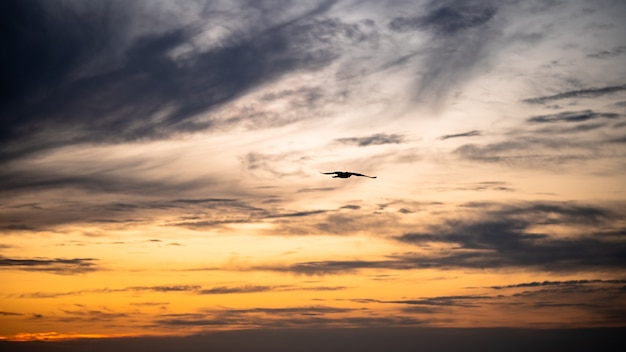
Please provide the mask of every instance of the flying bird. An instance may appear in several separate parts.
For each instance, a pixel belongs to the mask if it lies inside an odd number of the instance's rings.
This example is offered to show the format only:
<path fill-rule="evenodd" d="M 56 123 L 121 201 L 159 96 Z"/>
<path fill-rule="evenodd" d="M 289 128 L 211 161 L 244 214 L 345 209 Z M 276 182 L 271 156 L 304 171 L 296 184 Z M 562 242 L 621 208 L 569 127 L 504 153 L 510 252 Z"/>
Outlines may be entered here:
<path fill-rule="evenodd" d="M 351 172 L 337 171 L 333 171 L 335 172 L 321 172 L 319 173 L 326 174 L 334 174 L 333 178 L 348 178 L 352 176 L 358 176 L 372 178 L 376 178 L 376 176 L 368 176 L 363 174 Z"/>

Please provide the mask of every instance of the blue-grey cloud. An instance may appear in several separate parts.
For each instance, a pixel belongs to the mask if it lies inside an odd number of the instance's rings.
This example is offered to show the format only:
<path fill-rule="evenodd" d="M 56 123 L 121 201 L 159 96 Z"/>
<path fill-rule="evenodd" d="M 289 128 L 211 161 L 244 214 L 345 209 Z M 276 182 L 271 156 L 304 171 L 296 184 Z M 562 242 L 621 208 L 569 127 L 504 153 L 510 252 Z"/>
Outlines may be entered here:
<path fill-rule="evenodd" d="M 430 225 L 430 230 L 425 232 L 409 232 L 393 237 L 397 241 L 418 246 L 428 246 L 433 243 L 445 245 L 451 249 L 437 251 L 430 254 L 400 253 L 391 254 L 380 259 L 326 260 L 300 262 L 278 265 L 261 264 L 235 270 L 262 270 L 308 275 L 332 275 L 353 273 L 357 271 L 373 269 L 406 270 L 433 268 L 501 269 L 512 267 L 525 267 L 557 272 L 583 270 L 620 270 L 626 266 L 626 229 L 620 228 L 618 222 L 621 212 L 616 208 L 553 202 L 532 202 L 513 205 L 468 203 L 464 206 L 475 216 L 472 220 L 443 219 L 440 223 Z M 564 238 L 531 230 L 539 226 L 562 226 L 572 232 L 571 236 Z M 587 229 L 580 235 L 576 228 Z"/>
<path fill-rule="evenodd" d="M 452 138 L 467 137 L 481 136 L 481 132 L 477 130 L 473 130 L 467 132 L 456 134 L 449 134 L 439 137 L 440 140 L 444 140 Z"/>
<path fill-rule="evenodd" d="M 620 216 L 618 212 L 605 208 L 591 206 L 562 203 L 540 203 L 517 206 L 508 206 L 495 210 L 489 210 L 475 220 L 469 221 L 450 220 L 428 232 L 408 233 L 396 237 L 399 241 L 416 245 L 425 245 L 429 243 L 439 243 L 457 246 L 458 250 L 452 250 L 434 258 L 421 258 L 411 255 L 405 256 L 401 255 L 396 258 L 419 264 L 430 263 L 435 265 L 483 268 L 499 268 L 511 266 L 536 267 L 551 271 L 586 270 L 602 267 L 618 270 L 626 265 L 626 243 L 623 236 L 616 238 L 599 229 L 612 226 Z M 562 225 L 567 227 L 586 226 L 591 228 L 586 234 L 562 238 L 530 230 L 537 225 Z M 480 209 L 484 205 L 475 205 Z"/>
<path fill-rule="evenodd" d="M 395 134 L 386 134 L 380 133 L 365 137 L 361 137 L 341 138 L 334 140 L 340 143 L 347 144 L 354 144 L 362 147 L 374 145 L 393 144 L 400 144 L 405 142 L 405 138 L 403 135 Z"/>
<path fill-rule="evenodd" d="M 619 46 L 608 50 L 604 50 L 594 53 L 588 55 L 588 57 L 599 59 L 604 59 L 622 55 L 622 54 L 626 54 L 626 46 Z"/>
<path fill-rule="evenodd" d="M 528 282 L 506 285 L 502 285 L 490 286 L 488 287 L 497 290 L 516 288 L 536 287 L 555 286 L 571 286 L 588 285 L 601 284 L 618 285 L 622 285 L 626 284 L 626 280 L 611 280 L 595 279 L 591 280 L 587 279 L 580 280 L 552 281 L 549 280 Z"/>
<path fill-rule="evenodd" d="M 490 45 L 502 37 L 501 29 L 502 23 L 497 17 L 501 6 L 506 7 L 507 3 L 490 1 L 470 1 L 448 0 L 446 1 L 430 1 L 423 7 L 416 7 L 415 12 L 396 17 L 388 23 L 389 29 L 399 35 L 409 35 L 416 30 L 430 35 L 430 41 L 427 46 L 427 50 L 419 51 L 421 63 L 423 67 L 416 75 L 416 97 L 419 102 L 428 106 L 440 108 L 447 99 L 451 96 L 451 92 L 461 90 L 465 81 L 471 78 L 476 72 L 478 68 L 489 65 L 495 48 Z"/>
<path fill-rule="evenodd" d="M 488 4 L 473 2 L 454 1 L 436 2 L 433 1 L 431 10 L 425 15 L 420 15 L 413 17 L 407 17 L 403 16 L 394 18 L 389 24 L 389 28 L 395 31 L 423 30 L 431 30 L 440 35 L 450 35 L 464 30 L 482 25 L 488 22 L 496 12 L 496 8 Z"/>
<path fill-rule="evenodd" d="M 358 27 L 346 32 L 344 23 L 335 20 L 320 20 L 313 18 L 329 9 L 333 2 L 326 1 L 291 19 L 277 24 L 248 23 L 250 28 L 259 27 L 250 33 L 235 32 L 214 48 L 190 53 L 183 57 L 172 57 L 172 51 L 189 42 L 199 31 L 199 24 L 175 27 L 167 31 L 150 33 L 138 38 L 129 37 L 120 32 L 125 26 L 117 22 L 148 14 L 135 13 L 139 7 L 110 5 L 105 2 L 68 2 L 57 8 L 43 1 L 22 2 L 10 1 L 3 3 L 3 14 L 12 14 L 6 25 L 2 66 L 8 74 L 4 76 L 1 110 L 0 141 L 13 143 L 13 148 L 0 150 L 3 160 L 45 148 L 73 143 L 112 142 L 167 138 L 173 134 L 190 132 L 212 127 L 213 121 L 193 121 L 193 116 L 230 101 L 264 83 L 275 80 L 289 72 L 318 69 L 332 63 L 339 55 L 341 48 L 337 43 L 344 40 L 358 40 Z M 77 69 L 93 61 L 109 59 L 112 45 L 130 40 L 116 65 L 103 65 L 108 68 L 86 76 L 74 75 Z M 270 13 L 278 9 L 266 6 L 255 9 Z M 45 139 L 44 132 L 54 134 L 55 139 Z"/>
<path fill-rule="evenodd" d="M 226 286 L 214 287 L 209 289 L 205 289 L 198 291 L 198 294 L 205 295 L 229 294 L 240 293 L 251 293 L 266 292 L 274 290 L 275 288 L 271 286 L 261 285 L 245 285 L 247 286 L 235 287 L 230 287 Z"/>
<path fill-rule="evenodd" d="M 98 268 L 94 262 L 98 259 L 90 258 L 79 258 L 67 259 L 61 258 L 47 259 L 43 258 L 23 259 L 8 258 L 0 257 L 0 269 L 8 269 L 30 271 L 46 272 L 65 275 L 78 274 L 82 274 L 98 270 Z"/>
<path fill-rule="evenodd" d="M 533 98 L 524 99 L 523 102 L 531 104 L 542 104 L 558 100 L 574 98 L 594 98 L 606 95 L 614 94 L 626 90 L 626 84 L 622 85 L 594 88 L 590 88 L 568 91 L 552 95 L 544 96 L 537 97 Z"/>
<path fill-rule="evenodd" d="M 569 122 L 582 122 L 594 119 L 604 118 L 611 119 L 617 119 L 622 115 L 615 113 L 605 113 L 595 112 L 591 110 L 584 110 L 582 111 L 573 111 L 563 112 L 555 114 L 536 116 L 527 119 L 528 122 L 535 123 Z"/>

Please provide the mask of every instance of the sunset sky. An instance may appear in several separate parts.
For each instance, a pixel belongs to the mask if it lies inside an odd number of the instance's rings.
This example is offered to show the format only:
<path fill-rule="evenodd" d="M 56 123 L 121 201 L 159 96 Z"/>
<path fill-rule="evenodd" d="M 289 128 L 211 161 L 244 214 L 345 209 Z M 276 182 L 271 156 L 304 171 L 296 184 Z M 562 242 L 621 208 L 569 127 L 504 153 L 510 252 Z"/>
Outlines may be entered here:
<path fill-rule="evenodd" d="M 356 0 L 320 1 L 277 0 L 247 1 L 1 1 L 0 181 L 0 340 L 62 339 L 80 337 L 175 336 L 230 330 L 349 328 L 626 328 L 626 2 L 617 0 L 490 0 L 400 1 Z M 331 178 L 330 171 L 353 171 L 376 177 Z"/>

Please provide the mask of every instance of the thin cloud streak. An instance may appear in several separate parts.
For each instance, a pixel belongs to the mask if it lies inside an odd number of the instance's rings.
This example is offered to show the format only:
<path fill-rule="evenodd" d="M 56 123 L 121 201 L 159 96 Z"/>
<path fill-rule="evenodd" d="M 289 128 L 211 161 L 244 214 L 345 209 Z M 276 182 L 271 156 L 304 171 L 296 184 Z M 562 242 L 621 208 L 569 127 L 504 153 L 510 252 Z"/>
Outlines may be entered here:
<path fill-rule="evenodd" d="M 41 258 L 29 259 L 0 258 L 0 269 L 9 270 L 19 270 L 28 271 L 47 272 L 55 274 L 66 275 L 83 274 L 99 270 L 94 261 L 98 260 L 93 258 L 80 258 L 66 259 L 62 258 L 46 259 Z"/>
<path fill-rule="evenodd" d="M 625 85 L 609 86 L 606 87 L 592 88 L 568 91 L 552 95 L 544 96 L 537 97 L 533 98 L 524 99 L 523 102 L 531 104 L 544 104 L 550 102 L 564 99 L 577 98 L 593 98 L 600 97 L 606 95 L 611 95 L 626 90 L 626 83 Z"/>
<path fill-rule="evenodd" d="M 439 137 L 440 140 L 444 140 L 452 138 L 469 137 L 479 136 L 482 134 L 481 131 L 475 130 L 457 134 L 450 134 Z"/>

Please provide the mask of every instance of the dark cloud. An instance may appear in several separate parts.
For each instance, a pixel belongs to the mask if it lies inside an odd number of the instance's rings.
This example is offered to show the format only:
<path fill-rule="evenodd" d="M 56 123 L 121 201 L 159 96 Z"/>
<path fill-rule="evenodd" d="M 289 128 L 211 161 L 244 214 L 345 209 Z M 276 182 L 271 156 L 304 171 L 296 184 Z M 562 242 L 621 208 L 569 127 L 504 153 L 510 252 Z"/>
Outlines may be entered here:
<path fill-rule="evenodd" d="M 52 298 L 68 296 L 77 296 L 87 294 L 104 294 L 126 292 L 137 292 L 148 291 L 164 293 L 175 292 L 197 292 L 201 290 L 201 286 L 195 285 L 171 285 L 169 286 L 137 286 L 121 288 L 112 288 L 90 289 L 73 291 L 57 292 L 38 292 L 24 293 L 19 295 L 19 298 Z"/>
<path fill-rule="evenodd" d="M 481 134 L 481 132 L 477 130 L 474 130 L 463 133 L 455 134 L 444 135 L 438 138 L 441 140 L 444 140 L 452 138 L 467 137 L 480 136 Z"/>
<path fill-rule="evenodd" d="M 260 264 L 233 270 L 263 270 L 308 275 L 328 275 L 347 274 L 367 269 L 405 270 L 434 268 L 502 269 L 512 267 L 527 267 L 554 272 L 596 270 L 600 268 L 611 271 L 623 269 L 626 265 L 626 237 L 618 222 L 621 212 L 614 208 L 572 203 L 531 202 L 510 205 L 469 203 L 465 204 L 457 219 L 443 219 L 438 223 L 427 226 L 428 231 L 407 233 L 392 238 L 398 241 L 422 247 L 429 247 L 433 244 L 443 248 L 429 253 L 393 253 L 379 259 L 328 260 L 310 261 L 279 265 Z M 560 227 L 569 236 L 556 236 L 549 231 L 555 226 Z M 545 232 L 535 230 L 544 227 Z"/>
<path fill-rule="evenodd" d="M 390 29 L 401 32 L 413 30 L 431 30 L 437 34 L 444 35 L 451 35 L 464 30 L 483 25 L 489 21 L 496 13 L 496 9 L 492 6 L 483 4 L 459 1 L 447 1 L 442 7 L 440 2 L 431 2 L 437 5 L 424 16 L 408 17 L 395 17 L 389 24 Z"/>
<path fill-rule="evenodd" d="M 544 137 L 543 135 L 550 131 L 545 131 L 540 135 L 515 137 L 504 141 L 481 145 L 477 144 L 465 144 L 454 150 L 453 154 L 465 159 L 482 162 L 499 163 L 508 165 L 535 168 L 536 167 L 546 169 L 557 167 L 575 161 L 584 161 L 599 157 L 602 152 L 599 148 L 600 144 L 595 140 L 573 140 L 568 136 L 553 135 Z M 567 129 L 560 129 L 552 132 L 574 132 Z"/>
<path fill-rule="evenodd" d="M 551 281 L 548 280 L 544 281 L 537 281 L 520 283 L 508 285 L 489 286 L 489 288 L 498 290 L 514 288 L 541 287 L 550 286 L 573 286 L 601 284 L 620 285 L 626 284 L 626 280 L 610 280 L 596 279 L 592 280 L 584 279 L 582 280 Z"/>
<path fill-rule="evenodd" d="M 598 59 L 604 59 L 613 57 L 621 55 L 626 53 L 626 46 L 619 46 L 609 50 L 605 50 L 591 54 L 587 56 L 590 57 Z"/>
<path fill-rule="evenodd" d="M 492 181 L 484 181 L 486 182 L 481 182 L 474 184 L 467 188 L 466 189 L 477 191 L 493 190 L 500 191 L 512 191 L 513 189 L 509 187 L 508 187 L 506 182 Z"/>
<path fill-rule="evenodd" d="M 231 287 L 223 286 L 200 290 L 197 294 L 207 295 L 222 294 L 245 293 L 251 293 L 266 292 L 271 291 L 276 288 L 271 286 L 255 285 L 245 285 L 247 286 L 235 287 Z"/>
<path fill-rule="evenodd" d="M 10 312 L 4 311 L 0 311 L 0 316 L 20 316 L 24 315 L 22 313 Z"/>
<path fill-rule="evenodd" d="M 323 261 L 302 262 L 283 266 L 277 265 L 263 265 L 255 266 L 249 269 L 256 270 L 263 270 L 292 273 L 306 275 L 332 275 L 352 273 L 358 270 L 365 269 L 384 269 L 399 270 L 416 268 L 417 267 L 400 260 L 378 260 L 374 261 L 368 260 L 327 260 Z"/>
<path fill-rule="evenodd" d="M 495 298 L 491 296 L 477 295 L 468 295 L 466 296 L 444 296 L 425 298 L 421 299 L 409 300 L 384 301 L 384 303 L 391 303 L 411 305 L 435 306 L 458 307 L 475 307 L 479 306 L 473 302 L 485 300 L 490 300 Z"/>
<path fill-rule="evenodd" d="M 253 293 L 277 291 L 281 292 L 288 291 L 337 291 L 347 288 L 343 286 L 301 286 L 279 285 L 254 285 L 253 284 L 240 286 L 220 286 L 209 288 L 204 288 L 199 285 L 173 285 L 151 286 L 136 286 L 121 288 L 111 288 L 91 289 L 60 292 L 39 292 L 23 293 L 15 296 L 19 298 L 29 298 L 42 299 L 72 296 L 79 296 L 87 294 L 111 294 L 125 292 L 147 292 L 170 293 L 186 293 L 202 295 L 221 295 L 230 294 Z"/>
<path fill-rule="evenodd" d="M 18 259 L 4 258 L 0 257 L 0 269 L 14 269 L 28 271 L 48 272 L 50 273 L 67 275 L 76 274 L 82 274 L 99 270 L 93 262 L 97 260 L 93 258 L 83 258 L 65 259 L 61 258 L 49 259 L 38 258 L 34 259 Z"/>
<path fill-rule="evenodd" d="M 225 325 L 229 325 L 233 323 L 233 322 L 227 320 L 221 319 L 163 319 L 158 321 L 157 319 L 156 324 L 160 325 L 181 326 L 208 326 Z"/>
<path fill-rule="evenodd" d="M 129 176 L 130 173 L 124 176 L 113 174 L 103 169 L 95 172 L 85 173 L 79 170 L 61 170 L 39 169 L 19 170 L 15 169 L 10 165 L 6 165 L 5 169 L 0 171 L 0 191 L 6 193 L 30 190 L 72 189 L 92 192 L 115 193 L 154 194 L 168 194 L 172 192 L 185 192 L 207 184 L 207 180 L 194 180 L 179 182 L 165 182 L 165 180 L 150 180 Z M 126 170 L 132 173 L 133 170 Z"/>
<path fill-rule="evenodd" d="M 535 116 L 528 119 L 527 121 L 533 123 L 541 123 L 564 122 L 580 122 L 587 121 L 593 119 L 605 118 L 610 119 L 615 119 L 620 117 L 620 114 L 614 113 L 603 113 L 595 112 L 591 110 L 582 110 L 584 111 L 564 112 L 555 114 L 547 115 Z"/>
<path fill-rule="evenodd" d="M 554 168 L 559 168 L 566 164 L 615 157 L 621 152 L 610 147 L 608 143 L 619 143 L 620 138 L 619 129 L 623 122 L 623 114 L 612 112 L 601 112 L 588 109 L 576 111 L 568 111 L 544 115 L 532 116 L 526 119 L 527 125 L 512 129 L 506 133 L 507 138 L 496 142 L 485 144 L 472 143 L 463 145 L 454 150 L 453 154 L 462 158 L 474 161 L 496 163 L 512 166 L 549 169 Z M 619 120 L 611 124 L 610 120 Z M 590 133 L 600 131 L 601 133 Z"/>
<path fill-rule="evenodd" d="M 321 214 L 328 212 L 328 210 L 312 210 L 310 211 L 305 211 L 290 213 L 284 213 L 274 214 L 266 216 L 266 218 L 278 218 L 299 217 L 303 217 Z"/>
<path fill-rule="evenodd" d="M 143 286 L 135 287 L 130 287 L 123 290 L 131 291 L 144 291 L 167 292 L 193 292 L 198 291 L 201 287 L 197 285 L 176 285 L 172 286 L 153 286 L 141 287 Z"/>
<path fill-rule="evenodd" d="M 2 159 L 45 148 L 75 143 L 116 142 L 161 138 L 211 127 L 214 122 L 193 120 L 193 116 L 234 99 L 255 87 L 278 78 L 289 72 L 318 69 L 330 63 L 340 55 L 341 43 L 359 40 L 358 29 L 334 20 L 316 20 L 311 17 L 324 13 L 333 3 L 328 0 L 311 10 L 281 24 L 262 27 L 260 23 L 249 23 L 250 27 L 261 28 L 245 34 L 235 32 L 216 47 L 178 57 L 171 55 L 174 50 L 186 44 L 199 33 L 196 24 L 144 35 L 138 38 L 128 37 L 119 21 L 131 21 L 134 16 L 147 16 L 132 6 L 116 6 L 101 2 L 68 2 L 58 7 L 39 1 L 28 2 L 8 1 L 2 14 L 11 14 L 5 23 L 3 66 L 7 73 L 3 77 L 2 87 L 10 87 L 2 94 L 0 140 L 12 143 L 12 149 L 2 148 Z M 86 75 L 74 75 L 78 68 L 97 60 L 111 60 L 111 45 L 125 41 L 129 42 L 114 65 L 102 65 L 105 69 Z M 276 9 L 257 9 L 270 12 Z"/>
<path fill-rule="evenodd" d="M 462 87 L 463 83 L 477 73 L 480 68 L 489 65 L 495 48 L 492 44 L 502 39 L 501 22 L 497 17 L 501 6 L 508 5 L 490 1 L 470 1 L 450 0 L 448 1 L 430 1 L 424 9 L 416 9 L 416 14 L 399 16 L 390 21 L 388 27 L 398 35 L 405 36 L 412 35 L 411 31 L 420 30 L 431 34 L 430 40 L 424 51 L 419 51 L 421 67 L 416 76 L 416 97 L 419 102 L 438 109 L 442 108 L 453 92 L 458 92 Z"/>
<path fill-rule="evenodd" d="M 366 137 L 341 138 L 334 140 L 340 143 L 349 144 L 354 144 L 360 147 L 375 145 L 392 144 L 400 144 L 405 142 L 405 139 L 403 135 L 393 134 L 376 134 Z"/>
<path fill-rule="evenodd" d="M 217 325 L 240 326 L 263 326 L 269 324 L 274 327 L 287 326 L 307 326 L 325 324 L 342 318 L 333 318 L 327 317 L 337 314 L 352 312 L 355 309 L 323 306 L 311 306 L 309 307 L 257 308 L 231 309 L 206 309 L 201 313 L 196 314 L 170 315 L 164 315 L 154 323 L 158 325 L 175 326 L 208 326 Z"/>
<path fill-rule="evenodd" d="M 44 208 L 32 208 L 24 207 L 6 212 L 6 216 L 0 216 L 0 230 L 8 231 L 17 231 L 40 230 L 63 224 L 78 223 L 96 223 L 108 227 L 124 227 L 130 224 L 140 224 L 145 223 L 146 217 L 156 213 L 175 212 L 180 215 L 179 221 L 168 221 L 165 226 L 179 226 L 191 228 L 218 226 L 223 224 L 247 222 L 257 218 L 261 218 L 270 213 L 270 210 L 263 209 L 252 205 L 239 199 L 231 198 L 195 198 L 163 199 L 129 202 L 108 202 L 100 203 L 77 201 L 46 204 Z M 153 195 L 158 195 L 162 190 L 161 186 Z M 137 218 L 127 218 L 131 214 Z"/>
<path fill-rule="evenodd" d="M 553 135 L 557 135 L 583 133 L 600 129 L 607 127 L 608 125 L 604 123 L 591 123 L 587 124 L 578 124 L 571 126 L 564 126 L 560 125 L 556 126 L 549 126 L 533 131 L 536 133 Z"/>
<path fill-rule="evenodd" d="M 618 270 L 626 265 L 626 242 L 622 240 L 613 241 L 601 235 L 603 227 L 610 227 L 619 217 L 618 213 L 602 208 L 564 203 L 535 203 L 518 206 L 509 206 L 494 210 L 488 210 L 474 220 L 449 220 L 445 224 L 433 227 L 431 231 L 423 233 L 408 233 L 395 238 L 401 242 L 422 245 L 437 243 L 451 245 L 457 247 L 429 258 L 421 258 L 412 254 L 395 256 L 397 260 L 421 266 L 428 263 L 438 266 L 468 267 L 473 268 L 536 267 L 550 271 L 592 270 L 598 268 Z M 571 229 L 584 228 L 583 234 L 569 236 L 564 238 L 530 230 L 541 225 L 556 225 L 565 226 Z"/>
<path fill-rule="evenodd" d="M 295 314 L 302 315 L 314 315 L 334 313 L 345 313 L 350 312 L 354 310 L 353 308 L 346 308 L 323 306 L 310 306 L 306 307 L 295 307 L 273 308 L 260 308 L 238 309 L 229 309 L 228 312 L 231 313 L 243 314 L 256 313 L 261 313 L 271 315 L 287 315 L 287 316 Z"/>
<path fill-rule="evenodd" d="M 130 315 L 127 313 L 115 312 L 111 310 L 107 309 L 103 310 L 99 309 L 88 309 L 81 305 L 75 305 L 82 309 L 73 310 L 61 309 L 61 312 L 65 314 L 65 316 L 51 318 L 54 320 L 65 322 L 80 322 L 84 323 L 93 322 L 109 322 L 125 318 L 126 318 Z"/>
<path fill-rule="evenodd" d="M 553 101 L 557 100 L 573 98 L 594 98 L 606 95 L 610 95 L 616 93 L 626 90 L 626 83 L 625 85 L 611 86 L 596 88 L 591 88 L 569 91 L 564 92 L 553 95 L 537 97 L 535 98 L 524 99 L 523 102 L 531 104 L 542 104 Z"/>

